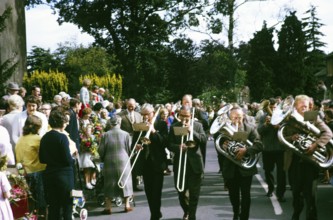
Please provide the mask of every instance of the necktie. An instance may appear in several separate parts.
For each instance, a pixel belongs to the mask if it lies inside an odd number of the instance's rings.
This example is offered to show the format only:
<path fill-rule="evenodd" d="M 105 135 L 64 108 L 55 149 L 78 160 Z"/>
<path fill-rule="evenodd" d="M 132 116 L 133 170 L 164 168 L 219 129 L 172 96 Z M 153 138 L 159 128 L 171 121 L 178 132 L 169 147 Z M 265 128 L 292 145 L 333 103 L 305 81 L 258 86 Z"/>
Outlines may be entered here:
<path fill-rule="evenodd" d="M 132 124 L 135 122 L 134 113 L 132 111 L 130 114 L 130 120 Z"/>

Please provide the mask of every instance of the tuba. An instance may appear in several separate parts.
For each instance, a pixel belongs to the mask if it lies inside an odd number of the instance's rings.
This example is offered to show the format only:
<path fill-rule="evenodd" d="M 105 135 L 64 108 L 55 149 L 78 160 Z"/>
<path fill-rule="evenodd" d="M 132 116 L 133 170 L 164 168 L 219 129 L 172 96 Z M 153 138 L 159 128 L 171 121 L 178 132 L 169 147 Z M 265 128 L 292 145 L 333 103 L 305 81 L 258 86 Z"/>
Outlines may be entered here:
<path fill-rule="evenodd" d="M 257 162 L 259 158 L 259 154 L 254 155 L 246 153 L 242 159 L 243 160 L 237 160 L 236 157 L 239 148 L 245 148 L 249 147 L 253 145 L 251 141 L 247 140 L 241 140 L 239 141 L 232 138 L 237 131 L 234 127 L 232 127 L 230 122 L 226 122 L 224 126 L 222 127 L 222 131 L 220 135 L 216 138 L 215 142 L 215 146 L 218 152 L 230 160 L 237 165 L 243 168 L 248 169 L 254 166 Z M 227 144 L 225 145 L 225 141 L 227 141 Z"/>
<path fill-rule="evenodd" d="M 303 117 L 297 113 L 295 109 L 293 109 L 293 102 L 288 101 L 280 103 L 283 105 L 277 107 L 277 113 L 274 110 L 271 123 L 275 125 L 280 124 L 281 125 L 278 131 L 278 137 L 281 143 L 285 145 L 302 158 L 322 168 L 327 168 L 333 166 L 333 142 L 332 138 L 325 146 L 318 146 L 312 155 L 309 155 L 305 153 L 310 146 L 315 142 L 320 135 L 320 130 L 314 125 L 309 121 L 305 121 Z M 285 137 L 285 126 L 290 126 L 295 128 L 300 131 L 299 137 L 295 141 L 291 142 L 287 141 Z"/>
<path fill-rule="evenodd" d="M 218 116 L 216 118 L 213 122 L 210 128 L 210 134 L 212 134 L 212 135 L 218 132 L 225 124 L 228 119 L 229 121 L 229 117 L 228 114 L 232 107 L 232 105 L 231 104 L 227 104 L 221 108 L 217 113 Z"/>

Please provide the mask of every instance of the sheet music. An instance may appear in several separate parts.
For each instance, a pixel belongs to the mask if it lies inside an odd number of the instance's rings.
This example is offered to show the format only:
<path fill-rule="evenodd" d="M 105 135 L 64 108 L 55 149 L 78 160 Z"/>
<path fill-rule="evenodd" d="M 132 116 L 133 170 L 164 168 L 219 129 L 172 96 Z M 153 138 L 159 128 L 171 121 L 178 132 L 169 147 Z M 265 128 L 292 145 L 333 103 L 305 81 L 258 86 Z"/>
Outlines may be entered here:
<path fill-rule="evenodd" d="M 136 131 L 147 131 L 149 130 L 149 126 L 145 123 L 137 123 L 133 124 L 133 130 Z"/>
<path fill-rule="evenodd" d="M 188 133 L 188 128 L 186 127 L 173 127 L 174 131 L 174 133 L 176 136 L 180 136 L 187 135 Z"/>

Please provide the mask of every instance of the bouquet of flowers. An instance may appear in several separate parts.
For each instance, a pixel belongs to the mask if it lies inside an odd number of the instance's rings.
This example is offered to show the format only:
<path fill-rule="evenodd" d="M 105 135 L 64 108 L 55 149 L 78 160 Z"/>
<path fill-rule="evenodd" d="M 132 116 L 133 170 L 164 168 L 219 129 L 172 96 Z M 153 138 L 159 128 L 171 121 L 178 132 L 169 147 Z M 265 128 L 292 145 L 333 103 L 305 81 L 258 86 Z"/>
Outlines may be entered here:
<path fill-rule="evenodd" d="M 10 202 L 15 204 L 17 202 L 23 199 L 25 199 L 29 196 L 31 195 L 29 188 L 29 187 L 24 176 L 11 173 L 7 172 L 7 177 L 12 187 L 11 192 L 11 196 L 9 200 Z"/>
<path fill-rule="evenodd" d="M 31 197 L 31 193 L 28 185 L 24 176 L 24 171 L 23 167 L 19 162 L 16 167 L 18 172 L 18 174 L 7 172 L 7 177 L 10 183 L 12 188 L 10 192 L 11 193 L 11 197 L 9 199 L 13 213 L 15 219 L 19 219 L 23 218 L 28 219 L 34 219 L 34 215 L 29 213 L 28 202 L 28 198 Z M 25 218 L 28 217 L 30 218 Z"/>
<path fill-rule="evenodd" d="M 103 134 L 103 130 L 104 128 L 102 124 L 97 116 L 92 116 L 93 130 L 93 135 L 95 136 L 97 144 L 98 142 L 99 144 L 102 134 Z"/>
<path fill-rule="evenodd" d="M 94 136 L 92 135 L 88 137 L 84 135 L 81 135 L 81 150 L 84 152 L 90 152 L 93 156 L 97 156 L 98 154 L 97 149 L 98 151 L 98 145 Z"/>

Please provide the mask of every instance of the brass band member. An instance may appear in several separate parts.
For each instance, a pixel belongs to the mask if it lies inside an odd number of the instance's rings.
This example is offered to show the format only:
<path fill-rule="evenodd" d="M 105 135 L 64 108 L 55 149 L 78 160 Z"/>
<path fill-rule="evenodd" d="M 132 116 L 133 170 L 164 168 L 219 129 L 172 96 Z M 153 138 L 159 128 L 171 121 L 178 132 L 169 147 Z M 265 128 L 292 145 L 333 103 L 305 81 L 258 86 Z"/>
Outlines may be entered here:
<path fill-rule="evenodd" d="M 283 202 L 285 201 L 284 195 L 286 188 L 286 175 L 284 169 L 284 151 L 285 147 L 278 139 L 277 132 L 278 134 L 279 125 L 272 125 L 271 122 L 272 111 L 276 108 L 276 101 L 273 97 L 266 101 L 268 101 L 267 106 L 264 110 L 263 116 L 259 119 L 258 132 L 260 136 L 263 143 L 263 153 L 262 151 L 263 168 L 265 172 L 265 177 L 268 188 L 267 197 L 271 197 L 273 192 L 275 188 L 274 183 L 274 179 L 273 170 L 276 165 L 276 179 L 277 183 L 276 194 L 278 201 Z"/>
<path fill-rule="evenodd" d="M 251 191 L 252 178 L 257 172 L 256 165 L 248 169 L 242 168 L 230 160 L 228 159 L 223 159 L 222 174 L 229 190 L 229 198 L 233 208 L 233 220 L 249 220 L 249 215 L 251 200 L 250 189 Z M 243 131 L 248 133 L 248 140 L 253 143 L 252 147 L 243 148 L 239 148 L 236 159 L 241 160 L 246 153 L 253 154 L 260 152 L 262 149 L 262 145 L 259 139 L 259 136 L 256 129 L 254 124 L 250 124 L 244 121 L 244 114 L 243 110 L 239 107 L 233 107 L 230 111 L 230 117 L 232 125 L 236 131 Z"/>
<path fill-rule="evenodd" d="M 143 120 L 147 122 L 151 130 L 149 137 L 150 143 L 142 145 L 143 144 L 138 144 L 135 146 L 137 150 L 142 149 L 140 156 L 142 156 L 144 189 L 146 194 L 151 215 L 151 220 L 157 220 L 162 217 L 161 208 L 161 202 L 162 190 L 164 178 L 164 171 L 167 166 L 166 161 L 166 154 L 165 149 L 168 132 L 167 125 L 165 121 L 160 120 L 154 121 L 154 117 L 158 112 L 155 113 L 153 106 L 149 104 L 147 104 L 142 107 L 141 113 Z M 136 141 L 139 135 L 139 132 L 135 132 L 133 137 L 133 141 Z M 140 137 L 144 137 L 146 133 L 144 131 Z"/>
<path fill-rule="evenodd" d="M 292 185 L 293 203 L 293 207 L 294 211 L 292 216 L 292 220 L 298 220 L 304 206 L 304 199 L 306 204 L 306 220 L 318 220 L 317 213 L 316 201 L 317 191 L 317 181 L 319 172 L 319 168 L 315 165 L 308 161 L 293 153 L 294 154 L 289 154 L 290 158 L 285 158 L 290 160 L 291 160 L 289 169 L 291 180 Z M 306 154 L 312 155 L 315 150 L 320 146 L 325 146 L 332 137 L 332 133 L 328 126 L 317 116 L 317 120 L 315 120 L 314 124 L 320 131 L 320 135 L 318 139 L 307 149 Z M 297 113 L 304 117 L 304 113 L 309 110 L 310 97 L 303 95 L 299 95 L 295 97 L 295 101 L 294 106 Z M 294 141 L 298 138 L 302 131 L 292 126 L 286 126 L 285 131 L 286 139 L 290 141 Z"/>
<path fill-rule="evenodd" d="M 179 199 L 179 201 L 184 213 L 183 219 L 186 220 L 190 219 L 192 220 L 196 219 L 196 213 L 199 197 L 201 184 L 204 170 L 203 161 L 202 155 L 200 149 L 200 145 L 206 141 L 206 136 L 205 132 L 201 123 L 194 121 L 193 123 L 193 127 L 190 126 L 191 114 L 191 108 L 188 106 L 184 106 L 180 108 L 179 117 L 182 122 L 177 122 L 173 124 L 170 130 L 169 139 L 169 147 L 171 151 L 175 153 L 173 170 L 175 179 L 174 177 L 175 186 L 177 183 L 178 169 L 182 169 L 186 170 L 184 190 L 180 192 L 177 188 Z M 173 127 L 181 127 L 183 126 L 187 126 L 189 135 L 192 131 L 193 139 L 195 143 L 195 146 L 191 148 L 187 148 L 184 142 L 181 146 L 181 136 L 175 136 Z M 187 152 L 187 160 L 186 167 L 179 167 L 179 161 L 180 151 Z"/>

